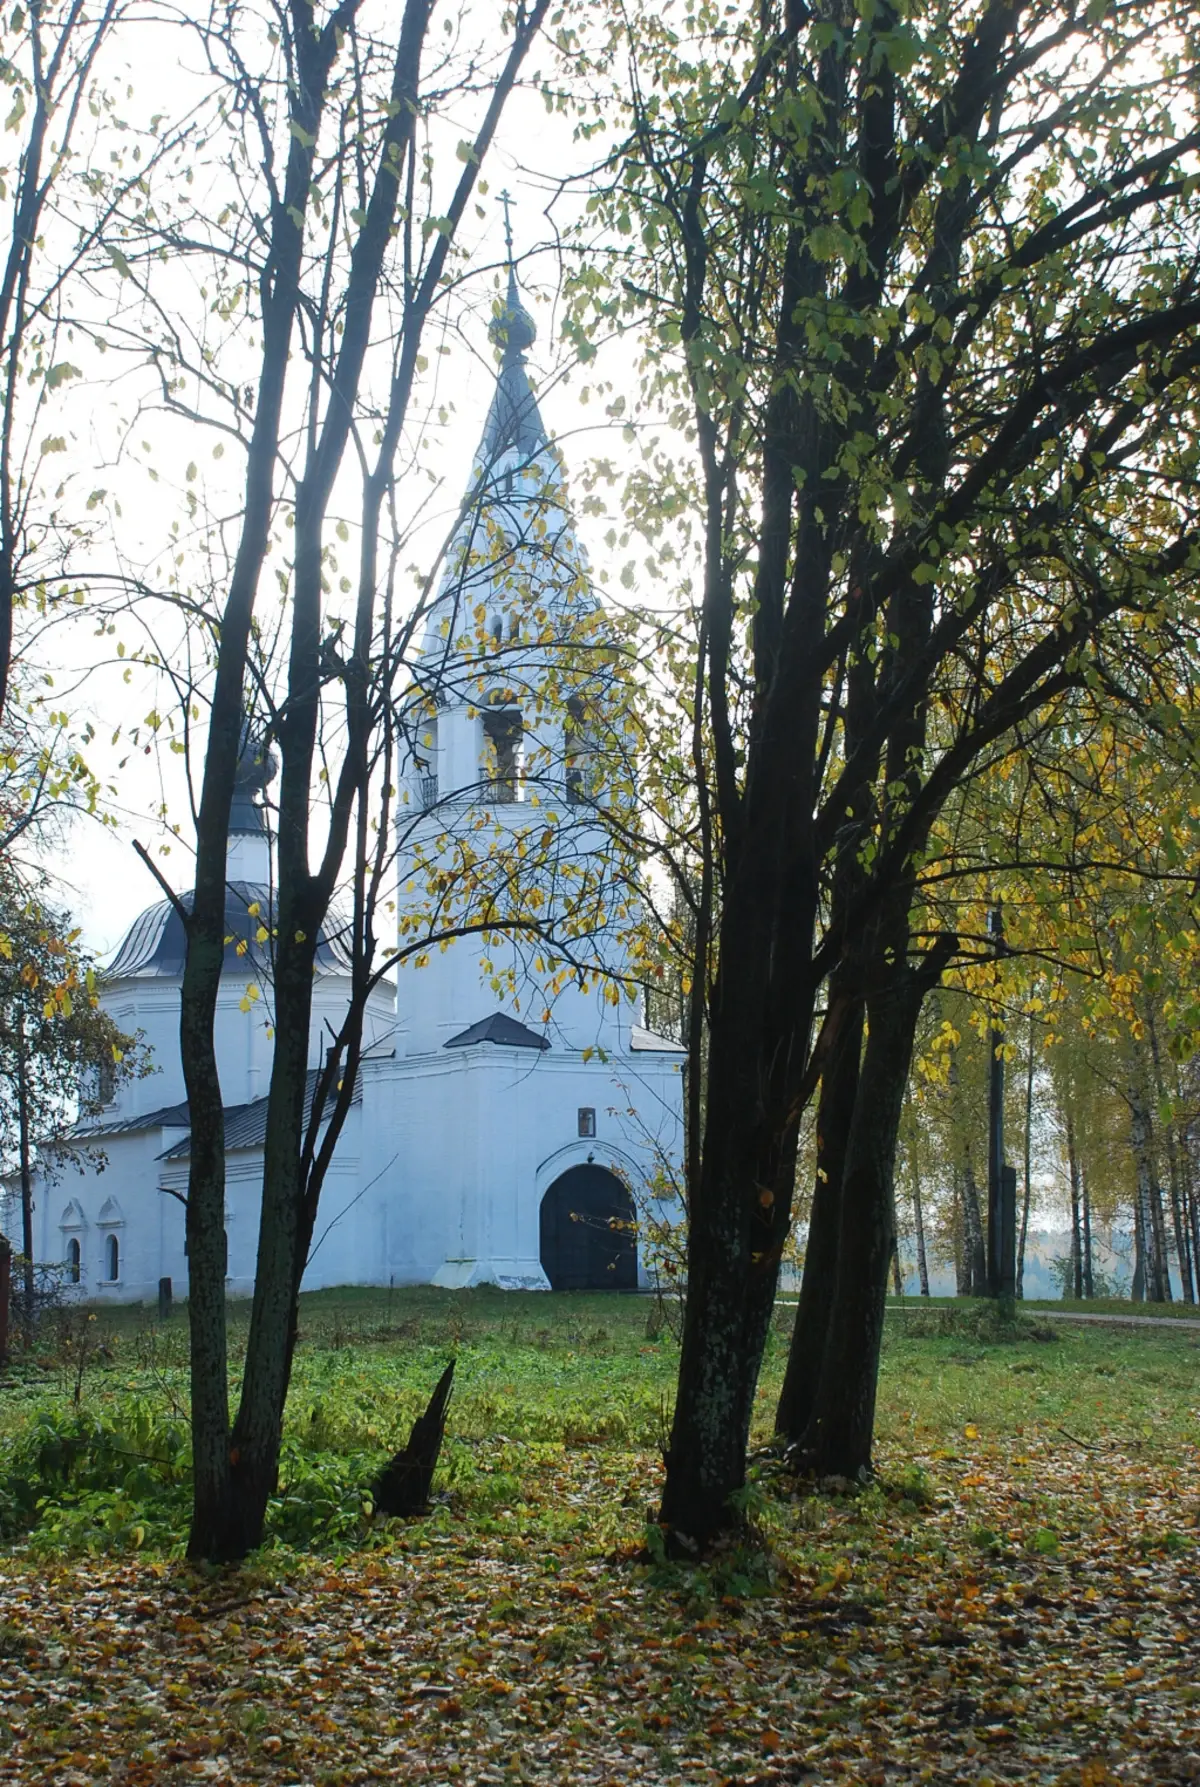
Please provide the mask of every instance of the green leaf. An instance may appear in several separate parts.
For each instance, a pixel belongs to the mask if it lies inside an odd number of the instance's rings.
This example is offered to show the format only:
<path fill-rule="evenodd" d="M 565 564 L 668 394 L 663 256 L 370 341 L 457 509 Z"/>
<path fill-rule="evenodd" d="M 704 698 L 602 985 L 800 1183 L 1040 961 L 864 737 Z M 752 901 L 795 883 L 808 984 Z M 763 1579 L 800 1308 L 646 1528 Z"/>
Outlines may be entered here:
<path fill-rule="evenodd" d="M 82 376 L 81 369 L 68 362 L 59 362 L 48 369 L 45 376 L 45 381 L 48 388 L 52 390 L 56 389 L 70 378 Z"/>

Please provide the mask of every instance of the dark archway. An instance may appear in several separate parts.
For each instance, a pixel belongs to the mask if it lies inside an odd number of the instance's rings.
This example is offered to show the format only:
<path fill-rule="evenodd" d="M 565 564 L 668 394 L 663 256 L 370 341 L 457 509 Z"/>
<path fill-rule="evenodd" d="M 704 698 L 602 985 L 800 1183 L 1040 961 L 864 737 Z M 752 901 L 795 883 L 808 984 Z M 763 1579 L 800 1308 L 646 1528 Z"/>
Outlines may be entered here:
<path fill-rule="evenodd" d="M 626 1186 L 611 1170 L 591 1163 L 570 1168 L 552 1183 L 542 1199 L 540 1215 L 540 1259 L 553 1290 L 633 1290 L 638 1286 L 634 1203 Z"/>

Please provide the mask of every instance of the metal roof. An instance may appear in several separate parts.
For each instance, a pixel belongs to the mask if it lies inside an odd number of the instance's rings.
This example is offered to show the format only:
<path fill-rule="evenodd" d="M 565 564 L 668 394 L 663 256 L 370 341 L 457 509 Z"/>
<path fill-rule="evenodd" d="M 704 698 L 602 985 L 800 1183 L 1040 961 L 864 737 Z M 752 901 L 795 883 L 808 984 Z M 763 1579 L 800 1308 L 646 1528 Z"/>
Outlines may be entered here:
<path fill-rule="evenodd" d="M 525 367 L 525 350 L 534 342 L 536 331 L 532 318 L 521 302 L 514 269 L 510 266 L 506 302 L 488 332 L 502 352 L 502 364 L 485 424 L 479 458 L 488 467 L 510 450 L 532 458 L 550 444 Z"/>
<path fill-rule="evenodd" d="M 485 1042 L 506 1046 L 547 1051 L 551 1046 L 549 1041 L 516 1020 L 498 1011 L 489 1017 L 476 1023 L 444 1043 L 443 1048 L 466 1048 Z"/>
<path fill-rule="evenodd" d="M 250 1102 L 225 1108 L 225 1153 L 263 1148 L 269 1099 L 265 1096 Z M 190 1133 L 164 1151 L 158 1158 L 164 1160 L 186 1159 L 190 1153 Z M 315 1094 L 319 1070 L 310 1069 L 307 1075 L 305 1099 L 309 1108 Z M 352 1104 L 361 1104 L 361 1076 L 353 1093 Z M 183 1108 L 186 1118 L 187 1106 Z"/>
<path fill-rule="evenodd" d="M 187 1128 L 190 1120 L 187 1102 L 183 1102 L 167 1107 L 162 1107 L 140 1116 L 124 1118 L 73 1130 L 72 1139 L 86 1140 L 143 1132 L 155 1129 Z"/>
<path fill-rule="evenodd" d="M 173 901 L 165 900 L 144 910 L 135 920 L 105 971 L 106 981 L 135 978 L 182 977 L 186 956 L 186 936 L 182 916 Z M 264 970 L 269 974 L 271 967 L 271 940 L 258 941 L 259 929 L 272 930 L 274 921 L 272 890 L 241 882 L 230 882 L 227 889 L 225 920 L 227 970 Z M 347 972 L 351 963 L 350 950 L 339 921 L 332 913 L 320 932 L 315 965 L 318 972 Z M 193 896 L 190 891 L 180 896 L 179 905 L 190 912 Z M 239 956 L 238 944 L 245 946 Z"/>

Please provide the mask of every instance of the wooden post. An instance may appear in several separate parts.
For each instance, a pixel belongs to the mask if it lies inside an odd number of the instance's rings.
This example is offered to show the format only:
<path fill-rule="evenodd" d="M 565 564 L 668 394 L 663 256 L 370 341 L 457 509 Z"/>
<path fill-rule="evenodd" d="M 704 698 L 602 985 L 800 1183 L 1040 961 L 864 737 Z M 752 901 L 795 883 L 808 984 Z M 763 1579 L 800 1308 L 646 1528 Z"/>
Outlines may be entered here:
<path fill-rule="evenodd" d="M 172 1279 L 168 1276 L 160 1278 L 158 1286 L 158 1317 L 160 1321 L 166 1321 L 172 1313 L 173 1294 Z"/>

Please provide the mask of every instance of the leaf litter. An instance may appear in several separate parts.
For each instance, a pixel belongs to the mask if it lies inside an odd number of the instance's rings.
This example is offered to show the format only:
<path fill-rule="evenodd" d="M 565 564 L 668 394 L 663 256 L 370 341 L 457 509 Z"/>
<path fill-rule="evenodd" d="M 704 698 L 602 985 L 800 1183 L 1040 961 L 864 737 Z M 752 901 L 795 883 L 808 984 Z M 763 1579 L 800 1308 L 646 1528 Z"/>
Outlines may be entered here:
<path fill-rule="evenodd" d="M 321 1557 L 280 1546 L 231 1571 L 205 1572 L 145 1553 L 71 1559 L 30 1543 L 10 1549 L 0 1569 L 0 1781 L 51 1787 L 269 1783 L 273 1787 L 355 1787 L 362 1783 L 767 1784 L 1044 1783 L 1051 1787 L 1200 1787 L 1200 1425 L 1192 1346 L 1080 1334 L 1059 1347 L 955 1352 L 958 1341 L 889 1342 L 881 1394 L 879 1481 L 864 1490 L 793 1482 L 769 1453 L 759 1455 L 745 1499 L 748 1533 L 696 1569 L 667 1562 L 653 1520 L 662 1462 L 634 1402 L 602 1432 L 571 1361 L 616 1399 L 637 1379 L 648 1408 L 674 1367 L 670 1353 L 644 1347 L 632 1327 L 603 1357 L 537 1334 L 544 1384 L 520 1366 L 515 1331 L 506 1342 L 504 1399 L 463 1406 L 440 1496 L 422 1521 L 367 1524 L 363 1540 Z M 320 1354 L 332 1411 L 358 1371 L 386 1372 L 385 1356 Z M 538 1440 L 535 1402 L 580 1401 L 570 1428 L 548 1416 Z M 765 1420 L 787 1337 L 779 1335 L 760 1405 Z"/>
<path fill-rule="evenodd" d="M 1195 1453 L 1164 1468 L 1142 1450 L 1085 1454 L 1054 1432 L 1029 1432 L 1005 1442 L 963 1441 L 963 1454 L 914 1459 L 883 1456 L 883 1484 L 861 1494 L 816 1495 L 770 1478 L 760 1486 L 753 1536 L 697 1571 L 647 1561 L 635 1514 L 655 1497 L 657 1470 L 650 1457 L 555 1446 L 526 1461 L 523 1504 L 484 1523 L 445 1506 L 414 1528 L 391 1527 L 386 1545 L 333 1562 L 271 1554 L 239 1570 L 202 1576 L 182 1565 L 139 1560 L 60 1563 L 10 1560 L 0 1590 L 2 1782 L 160 1787 L 194 1781 L 339 1786 L 371 1781 L 558 1782 L 1042 1782 L 1097 1787 L 1111 1783 L 1200 1784 L 1200 1464 Z M 574 1536 L 538 1516 L 567 1507 L 581 1516 Z M 613 1508 L 624 1505 L 626 1540 L 613 1548 Z"/>

